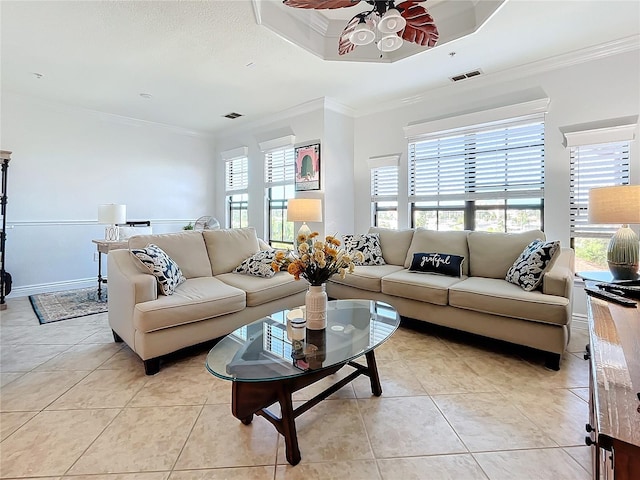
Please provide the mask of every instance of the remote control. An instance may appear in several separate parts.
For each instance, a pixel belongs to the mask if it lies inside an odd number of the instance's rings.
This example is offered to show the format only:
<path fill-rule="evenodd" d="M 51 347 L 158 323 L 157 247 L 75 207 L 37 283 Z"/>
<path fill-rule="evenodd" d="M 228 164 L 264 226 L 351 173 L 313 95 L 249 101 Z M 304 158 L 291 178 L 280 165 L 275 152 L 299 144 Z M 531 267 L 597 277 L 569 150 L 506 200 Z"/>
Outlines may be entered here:
<path fill-rule="evenodd" d="M 595 286 L 615 294 L 637 299 L 640 299 L 640 286 L 632 286 L 623 284 L 613 283 L 599 283 Z"/>
<path fill-rule="evenodd" d="M 604 290 L 599 290 L 595 288 L 587 287 L 585 291 L 588 295 L 606 300 L 607 301 L 621 305 L 627 307 L 637 308 L 636 302 L 628 299 L 619 295 L 614 294 Z"/>

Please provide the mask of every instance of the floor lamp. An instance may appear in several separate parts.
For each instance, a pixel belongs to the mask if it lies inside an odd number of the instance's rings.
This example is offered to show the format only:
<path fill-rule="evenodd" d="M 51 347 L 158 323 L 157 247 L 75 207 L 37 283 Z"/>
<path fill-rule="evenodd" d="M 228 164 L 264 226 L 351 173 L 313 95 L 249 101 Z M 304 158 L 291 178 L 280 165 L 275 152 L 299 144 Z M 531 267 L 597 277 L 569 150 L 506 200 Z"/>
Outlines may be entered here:
<path fill-rule="evenodd" d="M 595 224 L 623 224 L 610 240 L 607 251 L 607 260 L 610 272 L 615 280 L 632 280 L 637 278 L 640 253 L 639 237 L 633 230 L 629 228 L 629 224 L 640 224 L 640 185 L 623 185 L 617 186 L 594 188 L 589 191 L 589 222 Z"/>
<path fill-rule="evenodd" d="M 308 199 L 298 198 L 296 199 L 289 199 L 287 203 L 287 221 L 294 221 L 303 222 L 303 223 L 298 232 L 295 243 L 296 247 L 300 243 L 298 239 L 300 235 L 304 235 L 308 238 L 311 233 L 311 231 L 305 222 L 322 222 L 322 203 L 320 199 Z"/>

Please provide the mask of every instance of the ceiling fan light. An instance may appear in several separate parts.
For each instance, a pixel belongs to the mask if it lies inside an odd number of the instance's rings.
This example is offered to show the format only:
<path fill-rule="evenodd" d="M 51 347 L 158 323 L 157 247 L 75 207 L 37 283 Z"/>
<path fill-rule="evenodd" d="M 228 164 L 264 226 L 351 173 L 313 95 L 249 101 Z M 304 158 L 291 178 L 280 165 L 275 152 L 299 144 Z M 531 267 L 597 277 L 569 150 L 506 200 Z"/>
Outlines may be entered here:
<path fill-rule="evenodd" d="M 402 38 L 394 34 L 388 35 L 381 38 L 377 45 L 378 49 L 383 52 L 391 52 L 396 50 L 400 48 L 403 44 Z"/>
<path fill-rule="evenodd" d="M 353 31 L 349 36 L 349 40 L 355 45 L 366 45 L 372 43 L 375 39 L 375 32 L 365 23 L 360 23 Z"/>
<path fill-rule="evenodd" d="M 387 34 L 396 33 L 402 30 L 406 25 L 406 20 L 402 17 L 397 9 L 391 8 L 384 14 L 378 23 L 377 28 L 383 33 Z"/>

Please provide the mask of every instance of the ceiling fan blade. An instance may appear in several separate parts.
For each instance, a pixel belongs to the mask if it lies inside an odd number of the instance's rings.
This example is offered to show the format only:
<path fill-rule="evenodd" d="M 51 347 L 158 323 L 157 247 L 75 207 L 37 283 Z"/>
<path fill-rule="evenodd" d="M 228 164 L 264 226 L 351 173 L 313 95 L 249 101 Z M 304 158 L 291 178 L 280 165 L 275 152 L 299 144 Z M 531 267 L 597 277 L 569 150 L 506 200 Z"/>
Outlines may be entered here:
<path fill-rule="evenodd" d="M 288 6 L 297 8 L 314 9 L 334 9 L 354 6 L 360 2 L 360 0 L 355 1 L 349 0 L 283 0 L 283 3 Z"/>
<path fill-rule="evenodd" d="M 339 55 L 344 55 L 354 50 L 356 46 L 350 40 L 350 36 L 360 22 L 361 14 L 358 14 L 351 19 L 341 34 L 339 39 L 338 50 Z"/>
<path fill-rule="evenodd" d="M 406 41 L 423 46 L 431 47 L 435 46 L 439 37 L 439 33 L 432 17 L 423 6 L 419 5 L 413 1 L 407 1 L 399 4 L 396 8 L 400 11 L 401 15 L 406 21 L 406 25 L 403 31 L 398 34 Z"/>

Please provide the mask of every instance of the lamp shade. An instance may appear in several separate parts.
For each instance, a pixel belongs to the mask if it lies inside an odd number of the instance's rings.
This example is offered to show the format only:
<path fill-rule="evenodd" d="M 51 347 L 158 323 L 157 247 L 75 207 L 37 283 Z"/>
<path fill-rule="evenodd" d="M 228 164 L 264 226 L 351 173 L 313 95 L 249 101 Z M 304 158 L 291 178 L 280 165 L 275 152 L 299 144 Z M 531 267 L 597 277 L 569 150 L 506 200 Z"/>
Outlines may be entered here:
<path fill-rule="evenodd" d="M 350 33 L 349 40 L 355 45 L 366 45 L 373 42 L 375 39 L 375 34 L 371 27 L 365 23 L 361 23 Z"/>
<path fill-rule="evenodd" d="M 640 224 L 640 185 L 624 185 L 620 186 L 615 186 L 595 188 L 589 191 L 589 197 L 588 214 L 590 223 L 599 224 Z"/>
<path fill-rule="evenodd" d="M 99 205 L 98 214 L 98 223 L 112 225 L 121 224 L 126 222 L 126 205 L 110 204 Z"/>
<path fill-rule="evenodd" d="M 322 203 L 320 199 L 304 199 L 300 198 L 298 199 L 289 199 L 287 209 L 287 220 L 290 221 L 313 222 L 322 222 Z"/>
<path fill-rule="evenodd" d="M 402 17 L 397 9 L 391 8 L 384 14 L 378 24 L 378 29 L 383 33 L 388 34 L 392 33 L 396 33 L 405 28 L 406 24 L 406 20 Z"/>
<path fill-rule="evenodd" d="M 400 48 L 403 44 L 403 39 L 395 34 L 388 34 L 379 40 L 377 44 L 378 49 L 383 52 L 389 52 L 394 51 Z"/>

